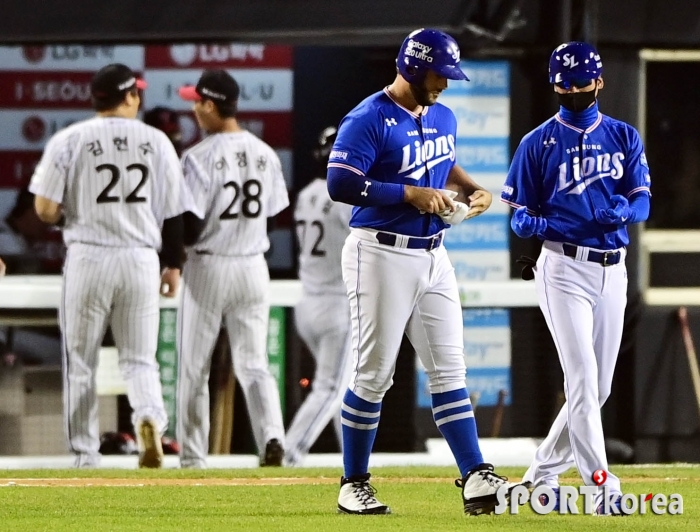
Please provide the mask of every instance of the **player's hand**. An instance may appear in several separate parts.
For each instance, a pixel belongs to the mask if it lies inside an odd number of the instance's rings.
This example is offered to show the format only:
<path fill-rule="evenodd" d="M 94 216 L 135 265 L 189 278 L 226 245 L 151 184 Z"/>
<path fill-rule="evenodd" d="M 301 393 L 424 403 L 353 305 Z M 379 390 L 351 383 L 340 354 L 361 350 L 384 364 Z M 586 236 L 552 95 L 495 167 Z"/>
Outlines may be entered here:
<path fill-rule="evenodd" d="M 6 271 L 6 266 L 4 262 L 0 259 L 0 277 L 4 276 Z"/>
<path fill-rule="evenodd" d="M 602 209 L 596 209 L 594 214 L 597 221 L 602 224 L 623 224 L 628 221 L 631 215 L 631 211 L 627 197 L 620 195 L 613 195 L 611 198 L 614 206 L 612 208 Z"/>
<path fill-rule="evenodd" d="M 460 203 L 455 200 L 458 194 L 458 192 L 447 189 L 439 189 L 437 190 L 450 199 L 454 200 L 455 210 L 453 211 L 450 207 L 446 207 L 445 210 L 441 211 L 437 213 L 446 223 L 450 223 L 447 218 L 451 218 L 459 208 Z M 420 210 L 420 214 L 425 214 L 426 211 Z"/>
<path fill-rule="evenodd" d="M 162 273 L 161 278 L 161 294 L 166 297 L 172 298 L 176 296 L 179 287 L 180 279 L 180 270 L 172 268 L 165 268 Z"/>
<path fill-rule="evenodd" d="M 516 234 L 517 235 L 522 238 L 526 238 L 543 233 L 547 227 L 547 223 L 546 219 L 542 217 L 532 216 L 527 213 L 527 208 L 524 206 L 517 209 L 514 213 L 511 219 L 511 227 Z"/>
<path fill-rule="evenodd" d="M 469 203 L 468 202 L 469 211 L 466 217 L 467 219 L 478 215 L 486 211 L 490 206 L 492 202 L 492 194 L 485 190 L 477 190 L 468 197 Z"/>
<path fill-rule="evenodd" d="M 455 203 L 455 211 L 449 211 L 449 209 L 438 214 L 444 222 L 453 225 L 457 225 L 467 218 L 470 211 L 470 207 L 464 203 L 457 201 L 453 203 Z"/>
<path fill-rule="evenodd" d="M 404 188 L 404 201 L 414 206 L 425 213 L 437 214 L 449 209 L 452 213 L 455 209 L 454 202 L 442 191 L 437 189 L 426 187 L 421 187 L 406 185 Z"/>

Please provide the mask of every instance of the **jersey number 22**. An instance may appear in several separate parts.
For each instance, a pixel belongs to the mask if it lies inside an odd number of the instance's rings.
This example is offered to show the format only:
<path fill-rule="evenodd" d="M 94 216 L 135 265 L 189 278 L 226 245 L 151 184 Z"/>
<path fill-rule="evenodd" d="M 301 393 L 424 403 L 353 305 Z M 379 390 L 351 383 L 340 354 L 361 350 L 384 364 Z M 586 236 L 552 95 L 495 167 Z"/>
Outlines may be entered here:
<path fill-rule="evenodd" d="M 119 182 L 121 178 L 121 173 L 119 168 L 112 164 L 101 164 L 95 168 L 97 172 L 107 171 L 110 175 L 110 181 L 96 199 L 96 204 L 120 202 L 121 198 L 117 195 L 109 195 Z M 146 183 L 149 175 L 148 166 L 136 163 L 126 166 L 126 172 L 129 173 L 134 171 L 140 173 L 140 180 L 132 192 L 128 194 L 124 200 L 127 203 L 139 203 L 146 202 L 147 198 L 143 196 L 139 196 L 139 193 Z"/>

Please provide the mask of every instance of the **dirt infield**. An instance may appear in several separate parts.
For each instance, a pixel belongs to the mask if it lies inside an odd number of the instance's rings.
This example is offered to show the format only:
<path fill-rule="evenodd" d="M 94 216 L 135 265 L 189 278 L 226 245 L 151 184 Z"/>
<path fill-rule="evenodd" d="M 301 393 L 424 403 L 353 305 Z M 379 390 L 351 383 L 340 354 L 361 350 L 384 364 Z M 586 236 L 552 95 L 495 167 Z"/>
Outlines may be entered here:
<path fill-rule="evenodd" d="M 209 486 L 277 486 L 300 485 L 325 485 L 338 483 L 338 478 L 322 477 L 288 478 L 246 478 L 228 479 L 216 478 L 194 479 L 168 479 L 164 478 L 142 479 L 94 478 L 32 478 L 0 479 L 0 487 L 134 487 L 157 486 L 181 486 L 186 487 Z M 453 483 L 455 478 L 397 477 L 374 477 L 373 482 L 388 482 L 405 484 L 422 483 Z M 661 482 L 667 482 L 691 480 L 687 478 L 634 477 L 622 479 L 624 483 Z M 562 481 L 576 484 L 579 479 L 573 478 L 562 478 Z M 510 478 L 511 481 L 517 482 L 522 479 Z"/>

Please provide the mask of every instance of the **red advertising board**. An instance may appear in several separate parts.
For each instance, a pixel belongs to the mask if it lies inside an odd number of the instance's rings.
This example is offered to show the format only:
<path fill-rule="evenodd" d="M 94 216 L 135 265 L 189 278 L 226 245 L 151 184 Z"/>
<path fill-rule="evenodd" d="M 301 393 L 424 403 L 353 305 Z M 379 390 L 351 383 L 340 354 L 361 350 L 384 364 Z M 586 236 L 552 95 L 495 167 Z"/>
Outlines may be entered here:
<path fill-rule="evenodd" d="M 156 106 L 165 106 L 179 113 L 185 147 L 199 140 L 201 135 L 189 103 L 178 99 L 176 90 L 182 83 L 194 83 L 204 69 L 225 68 L 235 76 L 241 87 L 239 106 L 239 119 L 242 125 L 278 150 L 287 179 L 291 178 L 293 56 L 291 47 L 250 43 L 192 43 L 171 45 L 70 45 L 0 46 L 0 144 L 0 212 L 7 213 L 12 207 L 17 190 L 27 185 L 46 142 L 56 131 L 76 121 L 92 116 L 90 101 L 90 80 L 98 69 L 110 63 L 125 63 L 151 83 L 143 95 L 144 111 Z"/>
<path fill-rule="evenodd" d="M 59 71 L 49 72 L 23 71 L 0 71 L 0 108 L 90 108 L 90 81 L 93 73 L 85 72 L 63 72 Z"/>
<path fill-rule="evenodd" d="M 218 68 L 292 68 L 292 47 L 282 46 L 242 43 L 223 43 L 221 44 L 190 44 L 168 45 L 148 45 L 145 50 L 145 67 L 149 69 L 154 68 L 184 68 L 195 69 Z"/>

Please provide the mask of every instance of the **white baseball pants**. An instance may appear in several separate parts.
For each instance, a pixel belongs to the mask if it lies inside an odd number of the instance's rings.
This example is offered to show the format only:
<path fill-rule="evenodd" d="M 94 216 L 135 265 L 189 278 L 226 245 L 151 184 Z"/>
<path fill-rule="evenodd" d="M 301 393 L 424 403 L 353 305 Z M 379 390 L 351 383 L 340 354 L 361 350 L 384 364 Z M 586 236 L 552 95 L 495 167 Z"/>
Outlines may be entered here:
<path fill-rule="evenodd" d="M 311 391 L 297 412 L 287 432 L 286 439 L 285 461 L 286 465 L 298 465 L 306 456 L 311 447 L 332 419 L 338 440 L 342 446 L 342 431 L 340 421 L 340 409 L 350 376 L 352 358 L 350 348 L 350 322 L 348 298 L 345 294 L 314 295 L 305 294 L 295 308 L 295 320 L 297 331 L 310 350 L 316 364 Z"/>
<path fill-rule="evenodd" d="M 604 484 L 612 492 L 620 492 L 620 479 L 608 471 L 600 409 L 610 395 L 613 376 L 622 336 L 624 313 L 626 305 L 627 274 L 623 256 L 619 264 L 604 267 L 597 263 L 585 261 L 585 256 L 576 259 L 563 255 L 562 244 L 545 241 L 535 269 L 536 287 L 540 306 L 556 346 L 563 371 L 566 401 L 546 437 L 537 450 L 533 461 L 523 480 L 558 487 L 558 477 L 575 464 L 586 485 L 596 485 L 591 476 L 599 469 L 607 471 L 607 480 Z"/>
<path fill-rule="evenodd" d="M 284 430 L 279 393 L 276 381 L 270 372 L 267 355 L 267 343 L 269 312 L 269 271 L 263 254 L 247 257 L 228 257 L 212 255 L 199 255 L 191 252 L 183 270 L 182 302 L 178 312 L 178 347 L 177 440 L 181 447 L 180 456 L 181 467 L 205 467 L 209 446 L 210 410 L 208 382 L 213 351 L 224 318 L 231 348 L 233 370 L 244 394 L 257 448 L 262 456 L 268 441 L 275 438 L 284 444 Z"/>
<path fill-rule="evenodd" d="M 119 366 L 126 384 L 129 401 L 134 412 L 132 418 L 134 425 L 144 417 L 152 417 L 161 433 L 165 431 L 168 421 L 163 402 L 159 370 L 156 358 L 159 317 L 160 266 L 156 250 L 149 248 L 114 248 L 76 243 L 69 246 L 64 267 L 62 300 L 59 315 L 63 338 L 64 411 L 69 448 L 76 456 L 76 465 L 80 467 L 98 466 L 100 457 L 99 452 L 100 446 L 96 386 L 95 380 L 99 351 L 109 324 L 119 355 Z"/>
<path fill-rule="evenodd" d="M 466 387 L 462 310 L 455 273 L 446 250 L 442 245 L 430 251 L 395 247 L 379 244 L 373 230 L 353 228 L 345 243 L 342 255 L 342 268 L 351 308 L 353 365 L 349 388 L 362 399 L 371 402 L 380 402 L 393 383 L 393 376 L 399 349 L 405 331 L 427 373 L 431 393 L 442 393 Z"/>

